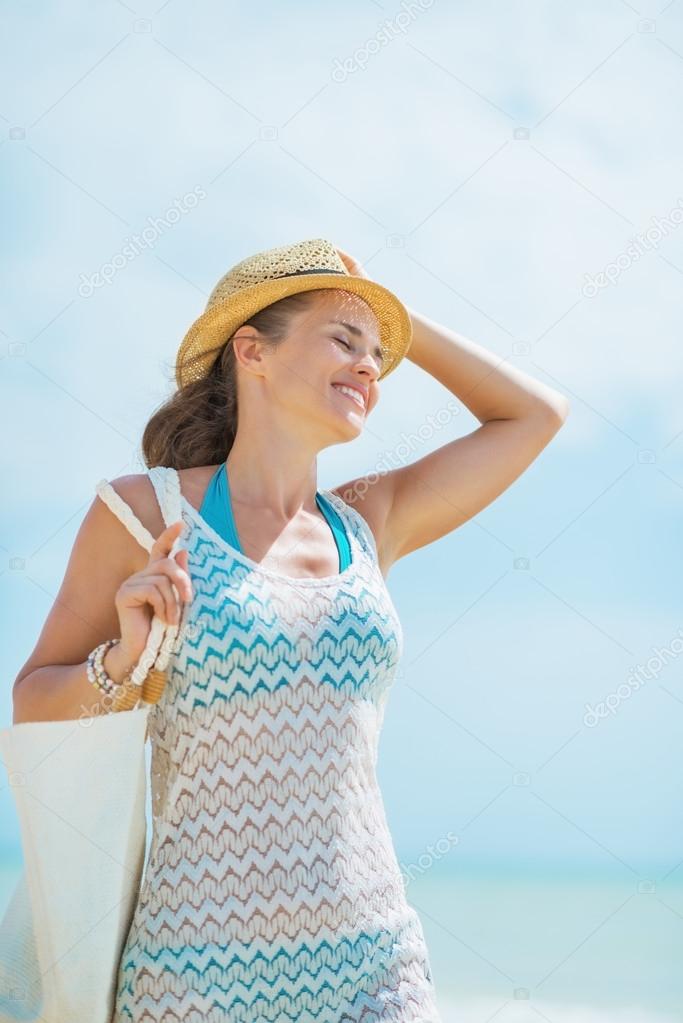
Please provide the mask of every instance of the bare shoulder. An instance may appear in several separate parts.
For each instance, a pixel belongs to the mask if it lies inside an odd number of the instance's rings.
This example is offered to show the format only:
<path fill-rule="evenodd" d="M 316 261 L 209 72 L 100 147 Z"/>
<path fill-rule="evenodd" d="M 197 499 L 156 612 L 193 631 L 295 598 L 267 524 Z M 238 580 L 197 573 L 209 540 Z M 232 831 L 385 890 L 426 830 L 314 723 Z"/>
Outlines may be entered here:
<path fill-rule="evenodd" d="M 392 502 L 392 481 L 389 476 L 372 474 L 358 477 L 332 489 L 331 492 L 345 502 L 365 520 L 373 535 L 377 549 L 379 565 L 385 579 L 394 560 L 388 544 L 386 525 Z"/>
<path fill-rule="evenodd" d="M 120 635 L 120 626 L 115 604 L 117 590 L 129 576 L 143 569 L 148 563 L 150 555 L 96 492 L 78 529 L 58 593 L 49 612 L 33 650 L 17 675 L 15 686 L 29 673 L 37 668 L 52 664 L 76 664 L 85 660 L 89 652 L 100 642 Z M 114 491 L 129 507 L 151 534 L 156 537 L 164 529 L 151 480 L 144 474 L 132 474 L 107 480 Z"/>
<path fill-rule="evenodd" d="M 166 528 L 151 480 L 145 472 L 119 476 L 108 480 L 113 489 L 130 508 L 135 516 L 155 539 Z M 107 510 L 103 514 L 108 516 L 108 526 L 113 538 L 120 544 L 135 571 L 139 571 L 147 564 L 149 555 L 118 518 L 103 502 L 97 502 Z"/>

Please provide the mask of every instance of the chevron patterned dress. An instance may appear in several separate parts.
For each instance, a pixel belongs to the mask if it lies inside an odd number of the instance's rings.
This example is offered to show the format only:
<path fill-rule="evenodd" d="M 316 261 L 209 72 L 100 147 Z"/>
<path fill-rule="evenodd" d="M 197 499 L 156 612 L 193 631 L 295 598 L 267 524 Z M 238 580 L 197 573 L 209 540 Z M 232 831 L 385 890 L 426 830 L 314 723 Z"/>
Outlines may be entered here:
<path fill-rule="evenodd" d="M 387 696 L 403 650 L 402 628 L 379 568 L 374 538 L 365 519 L 331 491 L 322 491 L 345 525 L 352 562 L 335 576 L 296 579 L 266 570 L 223 539 L 184 497 L 180 497 L 194 598 L 185 608 L 163 698 L 150 710 L 152 837 L 141 890 L 119 965 L 113 1023 L 440 1023 L 421 920 L 407 902 L 376 776 L 378 741 Z M 164 487 L 152 480 L 161 504 Z"/>

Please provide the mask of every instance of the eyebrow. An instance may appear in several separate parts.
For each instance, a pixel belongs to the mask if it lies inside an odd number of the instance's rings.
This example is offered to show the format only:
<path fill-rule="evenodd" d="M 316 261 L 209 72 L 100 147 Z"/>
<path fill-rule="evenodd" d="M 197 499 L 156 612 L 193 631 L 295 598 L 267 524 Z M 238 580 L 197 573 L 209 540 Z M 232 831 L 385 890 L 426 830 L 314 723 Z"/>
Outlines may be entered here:
<path fill-rule="evenodd" d="M 334 321 L 328 321 L 328 324 L 334 324 L 343 326 L 351 333 L 359 337 L 363 336 L 362 330 L 355 325 L 342 321 L 332 320 Z M 384 358 L 382 349 L 380 345 L 378 345 L 375 350 L 382 360 Z"/>

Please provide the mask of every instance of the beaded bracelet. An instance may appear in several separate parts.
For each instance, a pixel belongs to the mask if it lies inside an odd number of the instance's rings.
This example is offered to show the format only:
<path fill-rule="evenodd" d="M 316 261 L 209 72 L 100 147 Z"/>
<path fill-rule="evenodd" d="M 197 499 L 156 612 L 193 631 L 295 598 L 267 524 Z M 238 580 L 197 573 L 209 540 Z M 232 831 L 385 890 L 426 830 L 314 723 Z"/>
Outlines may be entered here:
<path fill-rule="evenodd" d="M 127 682 L 135 666 L 131 667 L 121 682 L 117 682 L 108 675 L 103 665 L 104 657 L 111 647 L 120 642 L 119 638 L 114 638 L 105 641 L 93 649 L 88 656 L 86 667 L 88 679 L 93 685 L 106 695 L 111 695 Z"/>
<path fill-rule="evenodd" d="M 104 671 L 102 661 L 104 653 L 114 645 L 115 640 L 108 640 L 93 649 L 88 655 L 86 667 L 88 679 L 95 687 L 106 693 L 111 692 L 115 683 Z"/>

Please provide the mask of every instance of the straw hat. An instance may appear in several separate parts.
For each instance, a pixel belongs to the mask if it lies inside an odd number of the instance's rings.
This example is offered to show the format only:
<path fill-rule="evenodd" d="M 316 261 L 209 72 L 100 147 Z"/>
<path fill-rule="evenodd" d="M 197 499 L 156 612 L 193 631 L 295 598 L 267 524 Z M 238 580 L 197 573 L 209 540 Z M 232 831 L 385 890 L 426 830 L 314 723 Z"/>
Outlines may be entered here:
<path fill-rule="evenodd" d="M 178 387 L 199 379 L 207 374 L 219 351 L 237 329 L 259 310 L 289 295 L 315 289 L 341 289 L 358 295 L 368 303 L 378 320 L 383 360 L 382 379 L 396 367 L 408 350 L 412 337 L 412 327 L 407 309 L 393 293 L 378 283 L 349 273 L 335 246 L 329 240 L 318 238 L 275 248 L 248 257 L 231 268 L 218 282 L 209 296 L 205 311 L 190 327 L 177 351 L 175 371 Z"/>

